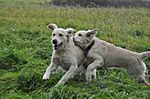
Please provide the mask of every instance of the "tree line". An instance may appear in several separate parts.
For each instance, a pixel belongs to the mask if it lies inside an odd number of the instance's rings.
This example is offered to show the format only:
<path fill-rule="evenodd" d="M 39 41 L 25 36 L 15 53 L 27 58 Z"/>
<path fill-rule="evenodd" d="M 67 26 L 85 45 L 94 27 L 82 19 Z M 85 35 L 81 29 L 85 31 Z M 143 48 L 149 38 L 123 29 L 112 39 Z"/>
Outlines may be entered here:
<path fill-rule="evenodd" d="M 52 0 L 51 3 L 55 5 L 62 6 L 72 6 L 87 7 L 141 7 L 150 8 L 150 0 Z"/>

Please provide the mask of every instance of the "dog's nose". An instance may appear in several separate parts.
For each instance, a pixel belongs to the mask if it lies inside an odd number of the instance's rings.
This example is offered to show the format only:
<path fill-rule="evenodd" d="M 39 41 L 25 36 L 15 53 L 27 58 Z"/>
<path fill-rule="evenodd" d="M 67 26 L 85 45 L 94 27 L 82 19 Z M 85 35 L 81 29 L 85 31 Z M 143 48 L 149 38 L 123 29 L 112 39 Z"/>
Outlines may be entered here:
<path fill-rule="evenodd" d="M 57 44 L 57 40 L 55 38 L 52 42 L 53 44 Z"/>

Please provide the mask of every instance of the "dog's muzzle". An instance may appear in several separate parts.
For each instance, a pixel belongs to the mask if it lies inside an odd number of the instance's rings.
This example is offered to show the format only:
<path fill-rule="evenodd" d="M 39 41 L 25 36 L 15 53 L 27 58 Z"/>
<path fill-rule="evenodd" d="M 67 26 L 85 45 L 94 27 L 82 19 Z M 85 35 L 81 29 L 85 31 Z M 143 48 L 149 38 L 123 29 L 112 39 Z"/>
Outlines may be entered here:
<path fill-rule="evenodd" d="M 73 43 L 74 41 L 75 45 L 80 45 L 77 43 L 79 43 L 73 36 Z"/>
<path fill-rule="evenodd" d="M 64 44 L 62 42 L 58 44 L 54 44 L 54 49 L 57 50 Z"/>

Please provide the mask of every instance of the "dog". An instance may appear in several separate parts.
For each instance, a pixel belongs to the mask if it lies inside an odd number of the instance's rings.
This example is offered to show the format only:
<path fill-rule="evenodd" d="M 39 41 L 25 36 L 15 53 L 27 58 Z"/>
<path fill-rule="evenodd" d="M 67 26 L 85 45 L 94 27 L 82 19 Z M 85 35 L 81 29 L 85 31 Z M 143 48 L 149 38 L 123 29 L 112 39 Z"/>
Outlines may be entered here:
<path fill-rule="evenodd" d="M 83 49 L 86 54 L 86 58 L 87 60 L 86 62 L 88 66 L 87 68 L 86 75 L 86 79 L 87 81 L 91 81 L 91 76 L 90 76 L 92 71 L 99 67 L 105 66 L 106 67 L 120 67 L 125 68 L 132 77 L 139 82 L 143 82 L 145 85 L 149 85 L 149 83 L 145 80 L 147 76 L 147 69 L 145 64 L 143 61 L 145 58 L 150 57 L 150 51 L 140 53 L 129 51 L 129 50 L 114 46 L 114 45 L 99 39 L 96 36 L 96 29 L 92 29 L 94 30 L 83 31 L 85 30 L 79 31 L 76 33 L 75 34 L 73 39 L 76 45 L 77 45 Z"/>
<path fill-rule="evenodd" d="M 85 59 L 83 50 L 74 44 L 72 36 L 72 33 L 76 31 L 75 30 L 71 28 L 66 29 L 60 28 L 58 28 L 56 24 L 50 24 L 46 27 L 51 30 L 52 30 L 51 42 L 53 46 L 53 50 L 52 54 L 51 63 L 46 70 L 45 74 L 43 75 L 43 79 L 45 80 L 49 79 L 50 74 L 52 74 L 52 72 L 56 71 L 56 69 L 60 66 L 65 70 L 67 71 L 55 86 L 58 86 L 66 83 L 69 79 L 73 77 L 79 72 L 82 67 L 82 65 Z"/>

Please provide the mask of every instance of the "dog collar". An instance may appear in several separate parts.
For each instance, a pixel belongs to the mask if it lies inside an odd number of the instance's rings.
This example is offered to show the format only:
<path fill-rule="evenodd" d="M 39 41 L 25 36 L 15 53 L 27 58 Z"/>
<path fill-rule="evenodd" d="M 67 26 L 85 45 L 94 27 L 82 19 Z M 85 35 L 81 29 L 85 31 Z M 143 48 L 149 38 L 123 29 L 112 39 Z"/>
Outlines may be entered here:
<path fill-rule="evenodd" d="M 74 44 L 84 51 L 84 53 L 85 57 L 86 57 L 90 49 L 91 49 L 95 42 L 93 39 L 92 41 L 85 49 L 78 45 L 74 43 Z M 74 39 L 73 37 L 73 42 L 75 42 Z"/>
<path fill-rule="evenodd" d="M 84 49 L 84 53 L 86 57 L 88 53 L 90 49 L 91 49 L 95 42 L 95 40 L 91 40 L 93 41 Z"/>

